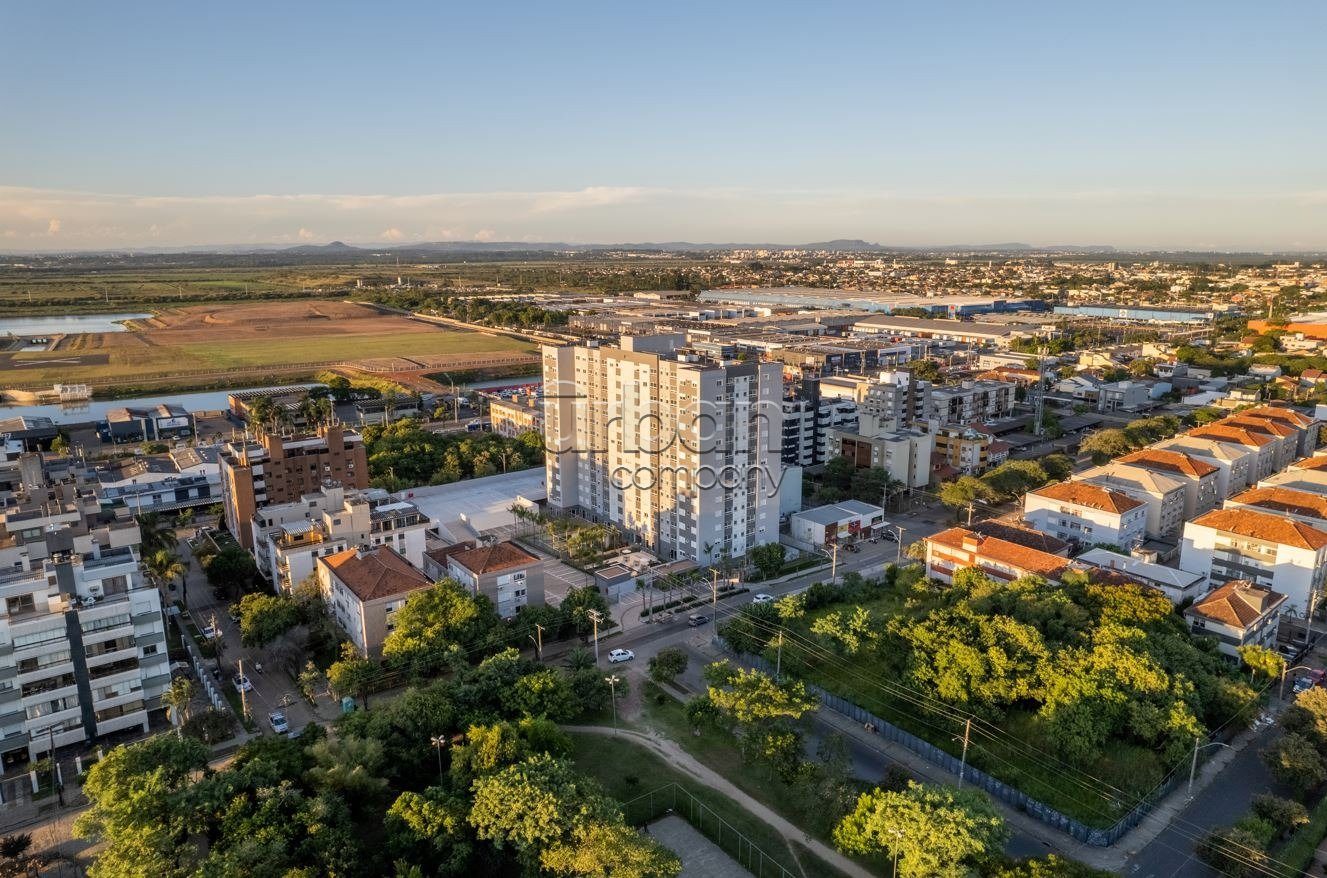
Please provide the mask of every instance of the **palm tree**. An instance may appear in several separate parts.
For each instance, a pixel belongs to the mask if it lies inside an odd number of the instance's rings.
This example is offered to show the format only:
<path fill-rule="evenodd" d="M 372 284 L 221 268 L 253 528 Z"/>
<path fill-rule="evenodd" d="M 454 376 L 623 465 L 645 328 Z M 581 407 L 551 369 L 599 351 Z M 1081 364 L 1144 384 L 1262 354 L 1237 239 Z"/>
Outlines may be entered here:
<path fill-rule="evenodd" d="M 166 549 L 157 549 L 147 560 L 146 565 L 150 573 L 163 585 L 168 585 L 178 577 L 181 581 L 181 600 L 186 609 L 188 605 L 187 598 L 187 582 L 186 578 L 187 568 L 176 554 Z"/>
<path fill-rule="evenodd" d="M 145 551 L 152 552 L 165 549 L 174 549 L 176 544 L 173 530 L 163 518 L 156 512 L 147 512 L 136 517 L 140 529 L 141 543 Z"/>
<path fill-rule="evenodd" d="M 177 731 L 177 736 L 181 736 L 184 723 L 190 718 L 191 710 L 191 704 L 195 691 L 195 685 L 185 677 L 178 677 L 172 681 L 171 685 L 162 696 L 162 701 L 168 709 L 171 720 Z"/>
<path fill-rule="evenodd" d="M 247 408 L 249 424 L 257 432 L 264 432 L 275 410 L 275 406 L 270 398 L 266 396 L 261 396 L 249 403 Z"/>

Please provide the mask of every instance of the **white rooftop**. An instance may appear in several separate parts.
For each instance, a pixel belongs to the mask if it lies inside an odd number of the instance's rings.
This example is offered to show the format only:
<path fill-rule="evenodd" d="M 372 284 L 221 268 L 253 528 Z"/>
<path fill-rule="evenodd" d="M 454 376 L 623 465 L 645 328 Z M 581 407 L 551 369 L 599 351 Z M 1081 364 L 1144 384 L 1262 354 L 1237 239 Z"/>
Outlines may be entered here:
<path fill-rule="evenodd" d="M 515 524 L 516 520 L 509 510 L 521 497 L 531 501 L 542 501 L 548 496 L 544 483 L 545 471 L 542 465 L 526 470 L 461 481 L 444 485 L 421 487 L 402 492 L 398 496 L 414 505 L 432 521 L 451 531 L 449 524 L 461 524 L 478 534 Z"/>

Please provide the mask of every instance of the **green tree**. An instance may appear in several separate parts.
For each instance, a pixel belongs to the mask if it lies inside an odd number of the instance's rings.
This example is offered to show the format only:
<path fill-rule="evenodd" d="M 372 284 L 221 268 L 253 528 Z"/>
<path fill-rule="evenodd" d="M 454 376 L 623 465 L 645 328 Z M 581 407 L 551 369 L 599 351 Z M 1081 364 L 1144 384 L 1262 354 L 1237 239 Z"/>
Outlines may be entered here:
<path fill-rule="evenodd" d="M 369 694 L 380 679 L 381 669 L 377 663 L 360 655 L 354 644 L 345 641 L 342 645 L 341 657 L 327 669 L 326 674 L 331 690 L 340 697 L 350 696 L 359 700 L 367 711 Z"/>
<path fill-rule="evenodd" d="M 817 700 L 807 692 L 804 683 L 791 679 L 777 682 L 769 675 L 757 670 L 734 667 L 725 660 L 710 664 L 705 671 L 706 680 L 710 683 L 707 694 L 717 709 L 732 717 L 737 723 L 745 725 L 776 719 L 798 720 L 817 707 Z"/>
<path fill-rule="evenodd" d="M 768 579 L 778 575 L 784 565 L 785 548 L 781 543 L 773 542 L 758 546 L 751 551 L 751 560 L 763 578 Z"/>
<path fill-rule="evenodd" d="M 175 727 L 178 734 L 182 734 L 183 725 L 187 722 L 190 716 L 192 699 L 195 693 L 195 686 L 187 677 L 177 677 L 172 681 L 170 686 L 162 696 L 162 702 L 167 708 L 172 723 Z"/>
<path fill-rule="evenodd" d="M 1260 755 L 1275 779 L 1302 795 L 1316 788 L 1327 780 L 1327 764 L 1313 742 L 1301 735 L 1293 732 L 1289 732 L 1262 750 Z"/>
<path fill-rule="evenodd" d="M 906 790 L 895 792 L 878 789 L 860 796 L 854 811 L 842 820 L 833 833 L 834 843 L 845 852 L 859 854 L 887 853 L 896 860 L 899 874 L 909 878 L 962 878 L 970 873 L 971 868 L 1002 849 L 1009 836 L 1003 820 L 984 794 L 974 790 L 926 785 L 910 782 Z"/>
<path fill-rule="evenodd" d="M 247 591 L 254 583 L 258 575 L 258 571 L 252 556 L 241 547 L 232 544 L 225 547 L 209 559 L 204 568 L 205 574 L 210 585 L 224 594 L 232 597 Z"/>
<path fill-rule="evenodd" d="M 168 586 L 178 578 L 183 582 L 188 569 L 171 549 L 162 548 L 154 551 L 146 560 L 146 565 L 149 571 L 155 579 L 164 586 Z M 181 595 L 183 604 L 187 607 L 187 591 L 182 588 Z"/>
<path fill-rule="evenodd" d="M 996 492 L 982 480 L 973 476 L 965 475 L 953 481 L 942 483 L 939 490 L 939 497 L 942 503 L 952 509 L 957 513 L 961 510 L 971 510 L 973 506 L 994 503 L 998 498 Z"/>
<path fill-rule="evenodd" d="M 1085 438 L 1080 445 L 1080 451 L 1091 456 L 1093 463 L 1097 465 L 1103 465 L 1113 459 L 1128 453 L 1136 447 L 1123 430 L 1114 428 L 1099 430 Z"/>
<path fill-rule="evenodd" d="M 1233 878 L 1253 878 L 1261 875 L 1276 874 L 1269 869 L 1269 861 L 1260 840 L 1245 828 L 1235 826 L 1212 834 L 1201 840 L 1196 847 L 1197 857 L 1223 875 Z"/>
<path fill-rule="evenodd" d="M 1327 750 L 1327 689 L 1315 686 L 1300 693 L 1295 697 L 1295 702 L 1282 713 L 1281 724 L 1286 731 L 1293 732 L 1309 739 L 1321 750 Z"/>
<path fill-rule="evenodd" d="M 464 654 L 486 647 L 495 648 L 500 645 L 499 618 L 490 600 L 482 595 L 474 595 L 453 579 L 443 579 L 430 588 L 414 592 L 394 615 L 395 626 L 384 641 L 383 656 L 393 666 L 405 668 L 416 674 L 432 673 L 440 668 L 450 651 L 457 650 Z"/>
<path fill-rule="evenodd" d="M 686 670 L 689 662 L 688 656 L 684 649 L 676 647 L 667 647 L 662 649 L 648 661 L 648 670 L 651 678 L 658 683 L 671 682 Z"/>
<path fill-rule="evenodd" d="M 1278 679 L 1286 667 L 1286 662 L 1280 655 L 1265 647 L 1256 645 L 1247 645 L 1238 648 L 1238 654 L 1245 667 L 1250 671 L 1251 679 L 1260 673 L 1268 681 Z"/>
<path fill-rule="evenodd" d="M 193 871 L 185 861 L 195 854 L 188 811 L 184 806 L 186 790 L 195 772 L 201 771 L 207 763 L 207 748 L 194 738 L 159 735 L 142 742 L 113 748 L 87 772 L 82 789 L 91 804 L 74 822 L 74 835 L 104 845 L 88 872 L 92 878 L 129 878 L 142 875 L 185 876 Z"/>
<path fill-rule="evenodd" d="M 243 645 L 251 647 L 265 646 L 302 622 L 303 615 L 298 604 L 291 597 L 260 593 L 251 593 L 243 596 L 239 603 L 241 641 Z"/>
<path fill-rule="evenodd" d="M 413 856 L 422 862 L 433 864 L 440 875 L 461 875 L 466 873 L 473 851 L 467 819 L 470 804 L 464 798 L 437 787 L 431 787 L 420 793 L 411 791 L 401 792 L 386 814 L 389 844 L 397 856 Z"/>

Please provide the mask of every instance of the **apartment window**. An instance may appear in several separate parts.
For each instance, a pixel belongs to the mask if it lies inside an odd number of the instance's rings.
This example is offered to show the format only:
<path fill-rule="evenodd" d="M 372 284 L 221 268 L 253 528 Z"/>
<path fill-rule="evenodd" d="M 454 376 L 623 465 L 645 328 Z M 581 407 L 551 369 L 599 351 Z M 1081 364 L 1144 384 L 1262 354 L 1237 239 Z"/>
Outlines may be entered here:
<path fill-rule="evenodd" d="M 32 612 L 35 608 L 35 602 L 32 594 L 25 594 L 6 599 L 6 610 L 10 616 L 28 612 Z"/>

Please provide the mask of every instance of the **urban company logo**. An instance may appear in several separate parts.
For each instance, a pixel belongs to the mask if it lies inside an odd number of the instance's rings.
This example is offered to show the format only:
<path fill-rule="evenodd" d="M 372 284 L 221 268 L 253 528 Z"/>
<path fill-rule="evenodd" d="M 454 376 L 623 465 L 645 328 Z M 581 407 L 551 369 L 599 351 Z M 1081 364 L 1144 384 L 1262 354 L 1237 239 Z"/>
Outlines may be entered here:
<path fill-rule="evenodd" d="M 783 418 L 781 403 L 756 400 L 695 400 L 685 405 L 661 405 L 651 397 L 653 390 L 648 383 L 624 384 L 619 398 L 609 401 L 592 399 L 577 391 L 545 394 L 545 452 L 554 455 L 577 455 L 606 470 L 613 488 L 649 491 L 673 485 L 677 490 L 745 489 L 776 498 L 787 471 L 779 464 Z M 566 416 L 567 409 L 576 426 L 567 437 L 559 433 L 558 415 Z"/>

